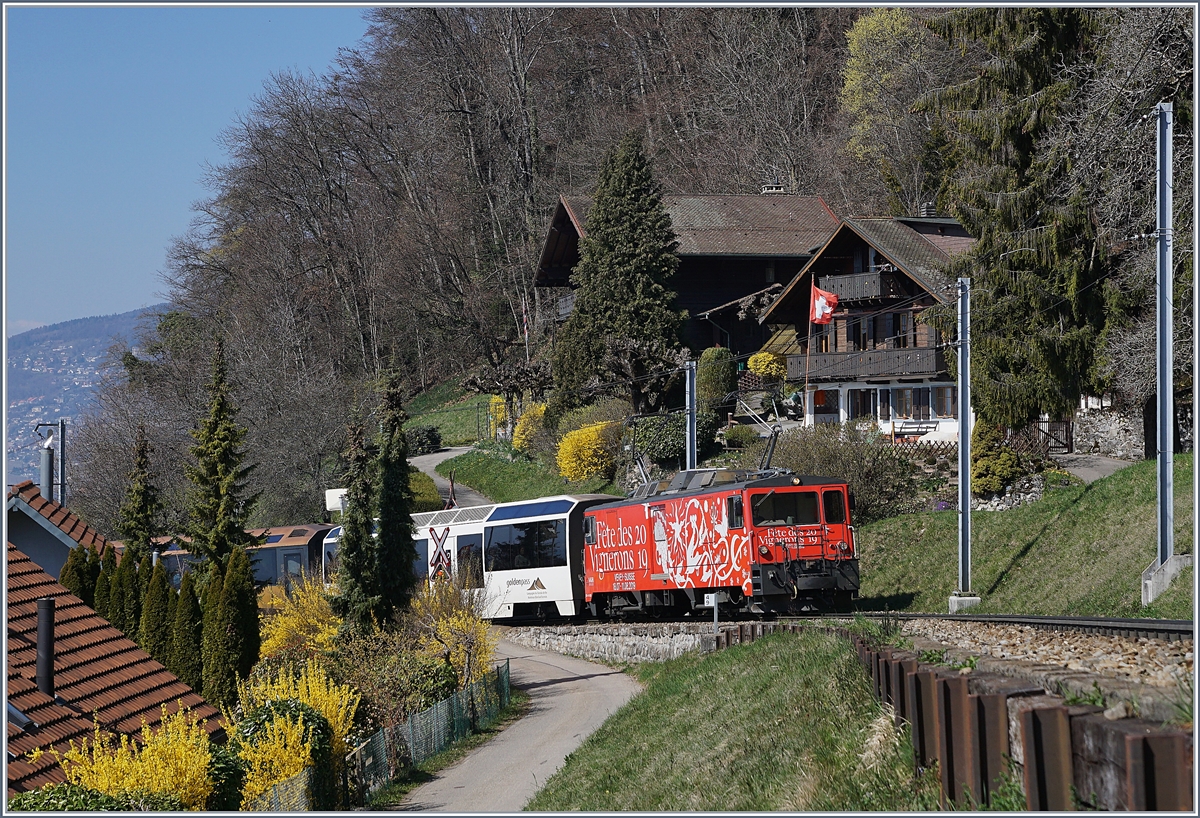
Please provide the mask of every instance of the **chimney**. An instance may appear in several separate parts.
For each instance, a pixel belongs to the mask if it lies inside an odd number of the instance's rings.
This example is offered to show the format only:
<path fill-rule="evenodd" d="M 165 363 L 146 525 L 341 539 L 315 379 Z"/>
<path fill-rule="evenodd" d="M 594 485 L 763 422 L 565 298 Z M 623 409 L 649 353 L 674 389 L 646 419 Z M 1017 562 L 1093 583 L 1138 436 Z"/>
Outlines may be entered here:
<path fill-rule="evenodd" d="M 761 191 L 762 194 L 780 194 L 785 193 L 785 188 L 783 184 L 773 183 L 767 183 L 762 186 Z"/>
<path fill-rule="evenodd" d="M 55 624 L 55 597 L 44 597 L 37 599 L 37 623 L 36 684 L 39 690 L 50 697 L 54 697 L 54 666 L 55 644 L 54 630 Z"/>
<path fill-rule="evenodd" d="M 934 202 L 924 202 L 920 204 L 919 213 L 919 217 L 924 218 L 931 218 L 936 216 L 936 206 Z"/>
<path fill-rule="evenodd" d="M 41 449 L 40 472 L 40 484 L 39 488 L 41 495 L 53 502 L 55 498 L 54 481 L 54 458 L 55 454 L 52 444 L 52 438 L 48 437 L 45 446 Z"/>

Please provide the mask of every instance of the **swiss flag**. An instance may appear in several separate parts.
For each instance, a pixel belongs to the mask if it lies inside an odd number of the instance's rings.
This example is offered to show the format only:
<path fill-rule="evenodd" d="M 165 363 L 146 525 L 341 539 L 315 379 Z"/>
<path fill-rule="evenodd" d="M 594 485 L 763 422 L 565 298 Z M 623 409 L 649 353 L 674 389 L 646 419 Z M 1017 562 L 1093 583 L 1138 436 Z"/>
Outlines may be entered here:
<path fill-rule="evenodd" d="M 810 321 L 815 324 L 829 324 L 838 303 L 838 295 L 817 288 L 814 281 L 812 289 Z"/>

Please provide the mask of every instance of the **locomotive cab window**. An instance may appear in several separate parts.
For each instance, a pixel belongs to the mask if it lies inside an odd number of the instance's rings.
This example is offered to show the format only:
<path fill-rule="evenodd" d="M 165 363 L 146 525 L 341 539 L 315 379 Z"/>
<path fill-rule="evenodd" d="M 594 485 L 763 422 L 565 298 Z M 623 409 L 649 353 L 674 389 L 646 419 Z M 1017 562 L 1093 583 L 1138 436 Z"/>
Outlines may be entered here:
<path fill-rule="evenodd" d="M 583 522 L 584 542 L 589 545 L 595 544 L 595 517 L 585 516 Z"/>
<path fill-rule="evenodd" d="M 739 495 L 733 495 L 727 498 L 727 515 L 729 528 L 735 529 L 742 528 L 744 524 L 743 507 L 742 497 Z"/>
<path fill-rule="evenodd" d="M 751 495 L 752 521 L 754 526 L 789 525 L 813 525 L 819 523 L 819 515 L 817 493 L 813 491 L 791 492 L 779 492 L 772 490 L 765 493 Z"/>
<path fill-rule="evenodd" d="M 825 520 L 826 524 L 842 524 L 846 523 L 845 506 L 842 493 L 838 490 L 830 490 L 823 493 L 823 501 Z"/>

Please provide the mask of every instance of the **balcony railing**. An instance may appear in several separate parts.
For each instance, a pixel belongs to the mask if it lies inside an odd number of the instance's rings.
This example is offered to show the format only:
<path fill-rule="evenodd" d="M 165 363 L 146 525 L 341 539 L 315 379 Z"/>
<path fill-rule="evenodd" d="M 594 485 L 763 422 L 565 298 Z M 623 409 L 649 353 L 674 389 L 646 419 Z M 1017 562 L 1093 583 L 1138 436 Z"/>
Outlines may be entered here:
<path fill-rule="evenodd" d="M 812 353 L 808 362 L 808 376 L 811 380 L 830 381 L 848 381 L 871 377 L 913 376 L 932 375 L 947 371 L 943 350 L 936 348 L 905 348 L 901 349 L 884 349 L 836 353 Z M 788 379 L 795 381 L 805 379 L 806 360 L 804 355 L 792 355 L 787 358 Z"/>
<path fill-rule="evenodd" d="M 878 271 L 870 271 L 861 273 L 820 276 L 818 286 L 836 294 L 841 302 L 896 297 L 903 295 L 894 274 Z"/>

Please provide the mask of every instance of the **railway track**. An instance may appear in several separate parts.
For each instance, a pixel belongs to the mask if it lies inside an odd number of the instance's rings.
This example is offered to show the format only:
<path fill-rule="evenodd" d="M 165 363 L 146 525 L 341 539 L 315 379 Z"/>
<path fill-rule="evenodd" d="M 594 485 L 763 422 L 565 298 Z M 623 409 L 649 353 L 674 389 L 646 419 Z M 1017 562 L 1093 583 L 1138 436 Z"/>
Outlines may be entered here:
<path fill-rule="evenodd" d="M 1167 641 L 1179 641 L 1194 638 L 1194 623 L 1190 620 L 1169 620 L 1124 618 L 1003 615 L 935 614 L 895 612 L 861 612 L 855 615 L 873 619 L 931 619 L 989 624 L 1019 625 L 1051 630 L 1068 631 L 1129 638 L 1149 638 Z M 815 618 L 845 619 L 847 614 L 816 614 L 809 616 L 781 618 L 781 621 L 801 621 Z"/>

